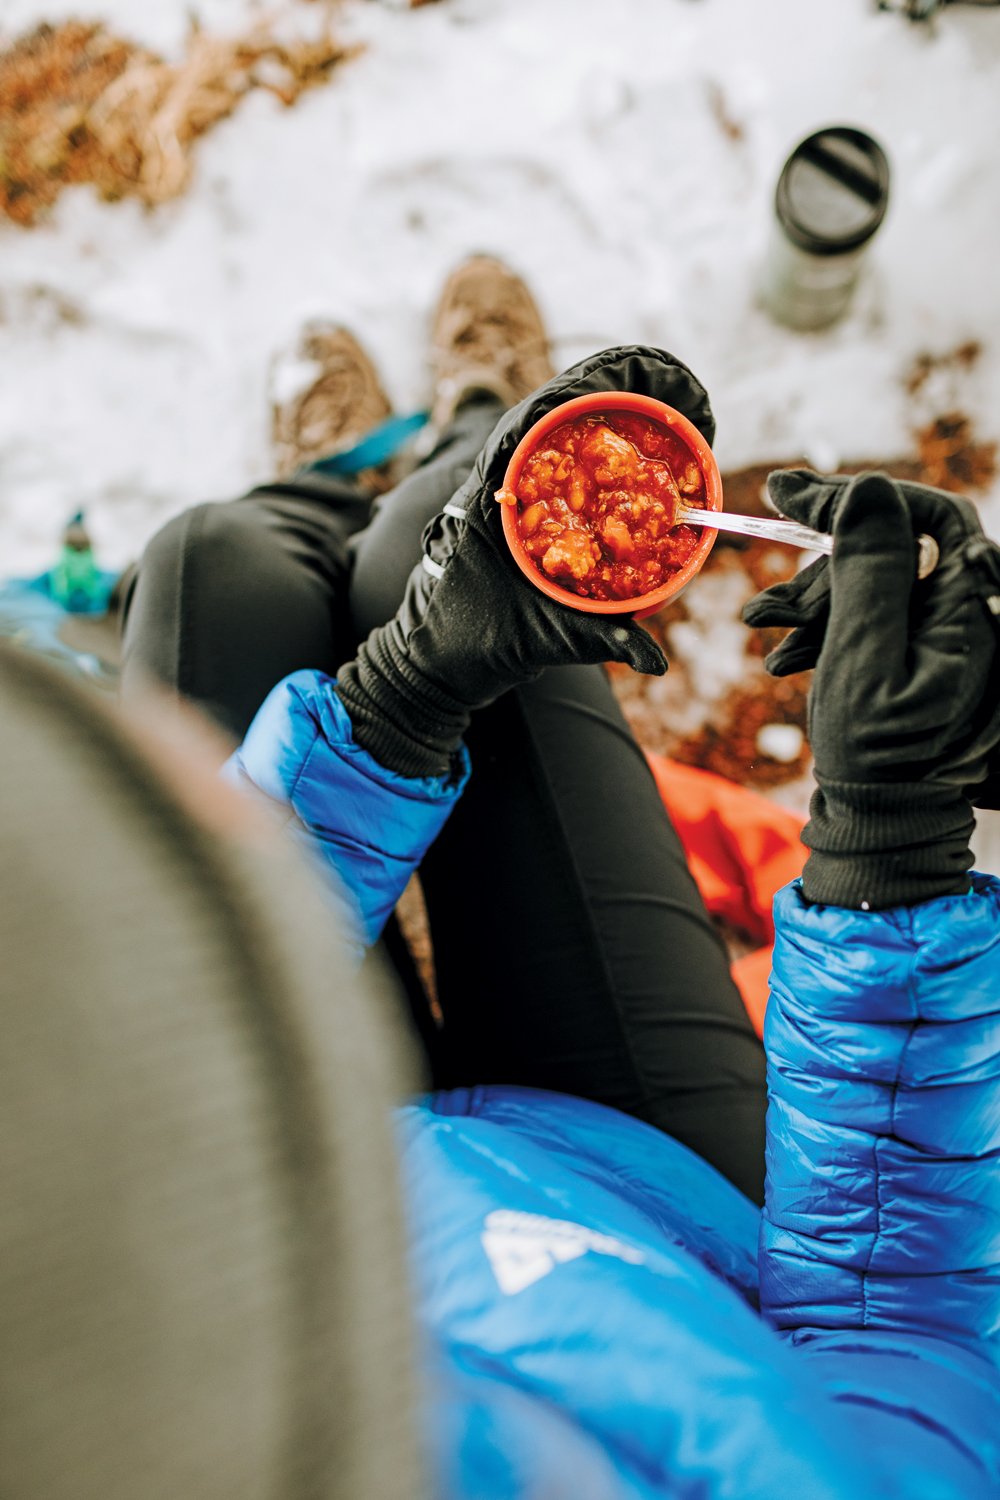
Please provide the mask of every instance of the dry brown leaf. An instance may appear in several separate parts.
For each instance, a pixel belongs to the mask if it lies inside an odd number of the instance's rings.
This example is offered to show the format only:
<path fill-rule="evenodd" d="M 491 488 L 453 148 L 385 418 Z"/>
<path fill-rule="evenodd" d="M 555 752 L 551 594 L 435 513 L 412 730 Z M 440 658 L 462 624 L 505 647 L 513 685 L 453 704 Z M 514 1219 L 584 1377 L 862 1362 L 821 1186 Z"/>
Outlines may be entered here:
<path fill-rule="evenodd" d="M 998 443 L 976 441 L 971 420 L 963 412 L 953 411 L 936 418 L 915 432 L 924 482 L 935 487 L 964 494 L 971 490 L 982 490 L 988 487 L 996 475 Z"/>
<path fill-rule="evenodd" d="M 266 22 L 241 39 L 218 38 L 193 27 L 182 62 L 171 64 L 96 24 L 70 21 L 58 26 L 40 25 L 0 56 L 0 211 L 15 223 L 31 227 L 69 184 L 90 183 L 107 201 L 133 196 L 152 207 L 182 193 L 190 177 L 192 143 L 235 109 L 241 99 L 254 90 L 266 89 L 290 107 L 304 91 L 325 82 L 335 67 L 358 51 L 338 44 L 328 29 L 316 40 L 280 40 Z"/>

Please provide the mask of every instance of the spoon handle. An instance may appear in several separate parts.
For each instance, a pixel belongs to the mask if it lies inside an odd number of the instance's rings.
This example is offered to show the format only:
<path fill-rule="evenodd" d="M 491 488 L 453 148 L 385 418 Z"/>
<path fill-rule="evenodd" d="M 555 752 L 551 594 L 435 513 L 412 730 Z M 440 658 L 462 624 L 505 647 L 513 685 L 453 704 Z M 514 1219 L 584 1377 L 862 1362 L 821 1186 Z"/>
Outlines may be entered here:
<path fill-rule="evenodd" d="M 799 523 L 779 518 L 745 516 L 682 505 L 677 512 L 677 523 L 695 525 L 770 540 L 829 555 L 833 552 L 834 540 L 832 535 L 819 532 Z M 918 538 L 918 577 L 923 580 L 933 572 L 939 559 L 939 548 L 934 538 L 922 533 Z"/>
<path fill-rule="evenodd" d="M 796 522 L 778 518 L 748 516 L 708 510 L 682 505 L 677 514 L 678 523 L 696 525 L 784 543 L 808 550 L 831 554 L 833 547 L 833 537 Z"/>

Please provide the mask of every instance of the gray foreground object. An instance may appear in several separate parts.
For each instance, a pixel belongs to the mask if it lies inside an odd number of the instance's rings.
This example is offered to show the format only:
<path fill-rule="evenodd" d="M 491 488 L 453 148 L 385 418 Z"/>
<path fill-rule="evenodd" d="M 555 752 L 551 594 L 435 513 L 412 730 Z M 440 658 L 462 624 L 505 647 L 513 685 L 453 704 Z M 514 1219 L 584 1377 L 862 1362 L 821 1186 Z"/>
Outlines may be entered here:
<path fill-rule="evenodd" d="M 403 1085 L 403 1050 L 377 1000 L 350 975 L 323 899 L 289 851 L 210 833 L 187 812 L 100 703 L 38 661 L 5 649 L 0 657 L 0 1495 L 9 1500 L 367 1500 L 420 1495 L 410 1320 L 389 1105 Z"/>

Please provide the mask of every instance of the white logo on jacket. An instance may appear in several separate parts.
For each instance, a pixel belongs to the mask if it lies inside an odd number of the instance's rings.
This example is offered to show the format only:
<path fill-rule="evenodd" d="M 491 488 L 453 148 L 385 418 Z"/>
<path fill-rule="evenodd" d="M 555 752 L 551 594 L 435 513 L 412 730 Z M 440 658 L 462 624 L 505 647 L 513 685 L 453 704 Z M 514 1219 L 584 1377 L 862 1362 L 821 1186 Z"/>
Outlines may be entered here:
<path fill-rule="evenodd" d="M 614 1238 L 576 1223 L 514 1210 L 494 1210 L 486 1216 L 481 1241 L 500 1289 L 505 1295 L 515 1295 L 554 1270 L 556 1265 L 574 1260 L 589 1252 L 610 1256 L 631 1264 L 642 1264 L 645 1258 L 639 1251 Z"/>

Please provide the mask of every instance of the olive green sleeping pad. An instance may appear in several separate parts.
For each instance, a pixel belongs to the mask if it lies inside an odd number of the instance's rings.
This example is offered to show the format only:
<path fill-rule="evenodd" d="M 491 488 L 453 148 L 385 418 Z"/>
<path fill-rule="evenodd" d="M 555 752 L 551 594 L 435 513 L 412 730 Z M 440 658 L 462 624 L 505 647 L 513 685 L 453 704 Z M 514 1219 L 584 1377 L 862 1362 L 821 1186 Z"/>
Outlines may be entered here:
<path fill-rule="evenodd" d="M 264 839 L 256 851 L 198 826 L 97 699 L 23 652 L 0 650 L 0 1497 L 10 1500 L 385 1500 L 422 1495 L 415 1430 L 412 1342 L 389 1107 L 403 1085 L 405 1051 L 383 1001 L 352 976 L 320 891 L 292 851 Z"/>

